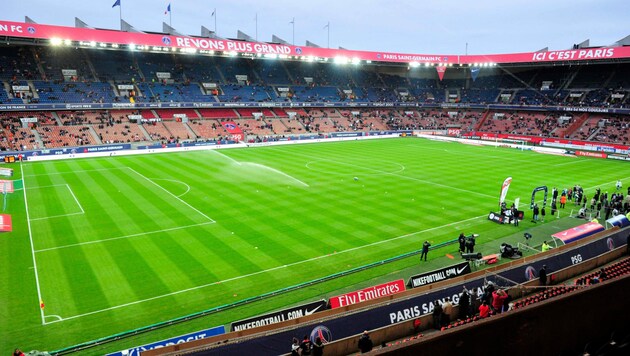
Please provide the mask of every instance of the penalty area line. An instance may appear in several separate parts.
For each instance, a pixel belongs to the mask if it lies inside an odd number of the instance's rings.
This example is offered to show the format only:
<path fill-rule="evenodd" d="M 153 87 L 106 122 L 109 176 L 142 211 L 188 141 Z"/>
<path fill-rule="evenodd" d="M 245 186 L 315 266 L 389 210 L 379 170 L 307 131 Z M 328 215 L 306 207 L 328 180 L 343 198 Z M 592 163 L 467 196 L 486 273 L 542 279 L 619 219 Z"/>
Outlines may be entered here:
<path fill-rule="evenodd" d="M 174 231 L 194 227 L 207 225 L 216 223 L 214 222 L 206 222 L 204 223 L 188 225 L 165 229 L 134 234 L 103 239 L 72 244 L 59 246 L 48 248 L 43 249 L 35 250 L 36 253 L 49 251 L 67 248 L 99 243 L 142 236 L 160 233 Z"/>
<path fill-rule="evenodd" d="M 205 288 L 216 285 L 234 281 L 266 273 L 272 272 L 277 270 L 315 261 L 345 253 L 351 252 L 362 249 L 405 238 L 432 231 L 481 218 L 487 215 L 479 216 L 423 230 L 399 236 L 346 250 L 340 251 L 332 255 L 323 255 L 305 260 L 300 261 L 285 265 L 278 266 L 268 269 L 219 281 L 214 282 L 152 297 L 118 305 L 103 309 L 67 317 L 61 320 L 52 321 L 45 324 L 50 324 L 68 320 L 75 319 L 100 313 L 123 308 L 134 305 L 180 294 Z"/>

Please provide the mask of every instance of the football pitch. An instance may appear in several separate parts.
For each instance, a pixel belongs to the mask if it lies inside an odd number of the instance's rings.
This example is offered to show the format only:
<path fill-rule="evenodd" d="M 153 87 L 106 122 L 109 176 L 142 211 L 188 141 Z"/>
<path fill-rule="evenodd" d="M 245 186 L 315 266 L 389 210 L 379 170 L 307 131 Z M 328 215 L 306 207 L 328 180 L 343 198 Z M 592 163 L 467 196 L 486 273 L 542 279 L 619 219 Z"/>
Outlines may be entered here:
<path fill-rule="evenodd" d="M 480 233 L 480 244 L 532 226 L 528 207 L 533 189 L 539 186 L 566 188 L 581 184 L 590 200 L 596 187 L 611 193 L 618 178 L 627 186 L 630 178 L 627 162 L 547 155 L 512 149 L 483 147 L 410 138 L 400 138 L 313 144 L 215 150 L 14 164 L 15 179 L 22 179 L 24 188 L 8 196 L 6 210 L 13 218 L 13 232 L 0 235 L 1 260 L 0 265 L 0 352 L 8 353 L 17 347 L 50 351 L 226 305 L 419 250 L 425 239 L 435 244 L 455 239 L 459 233 Z M 393 263 L 255 303 L 142 336 L 139 340 L 153 341 L 230 322 L 307 300 L 326 298 L 366 283 L 391 280 L 397 270 L 412 271 L 406 276 L 431 268 L 419 264 L 416 256 Z M 507 176 L 513 177 L 507 201 L 520 197 L 526 216 L 520 227 L 497 225 L 487 220 L 488 212 L 497 208 L 501 184 Z M 114 351 L 134 344 L 117 343 L 99 350 Z M 454 249 L 430 251 L 429 259 L 435 259 Z M 567 215 L 574 205 L 568 204 L 562 214 Z"/>

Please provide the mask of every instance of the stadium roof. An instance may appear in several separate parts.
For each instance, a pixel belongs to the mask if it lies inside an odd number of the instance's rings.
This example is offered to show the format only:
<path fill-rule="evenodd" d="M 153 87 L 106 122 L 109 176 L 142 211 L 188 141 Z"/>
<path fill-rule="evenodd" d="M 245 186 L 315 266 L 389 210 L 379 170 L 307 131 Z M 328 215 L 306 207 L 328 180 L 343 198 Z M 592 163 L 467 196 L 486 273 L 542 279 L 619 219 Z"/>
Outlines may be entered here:
<path fill-rule="evenodd" d="M 254 42 L 251 37 L 240 32 L 239 41 L 183 35 L 170 26 L 163 22 L 163 33 L 138 33 L 87 28 L 83 27 L 79 28 L 18 22 L 0 21 L 0 35 L 7 43 L 14 42 L 19 43 L 21 39 L 31 44 L 35 40 L 42 44 L 64 44 L 78 47 L 119 48 L 128 48 L 132 50 L 146 50 L 162 52 L 175 52 L 228 55 L 246 54 L 269 58 L 289 58 L 301 60 L 331 62 L 339 64 L 356 64 L 377 62 L 432 66 L 451 66 L 456 65 L 479 66 L 490 66 L 507 63 L 530 63 L 571 62 L 605 60 L 630 60 L 630 46 L 602 47 L 588 48 L 589 40 L 574 45 L 572 50 L 544 51 L 506 54 L 470 55 L 435 54 L 417 54 L 334 49 L 317 47 L 312 42 L 306 42 L 311 46 L 300 46 Z"/>

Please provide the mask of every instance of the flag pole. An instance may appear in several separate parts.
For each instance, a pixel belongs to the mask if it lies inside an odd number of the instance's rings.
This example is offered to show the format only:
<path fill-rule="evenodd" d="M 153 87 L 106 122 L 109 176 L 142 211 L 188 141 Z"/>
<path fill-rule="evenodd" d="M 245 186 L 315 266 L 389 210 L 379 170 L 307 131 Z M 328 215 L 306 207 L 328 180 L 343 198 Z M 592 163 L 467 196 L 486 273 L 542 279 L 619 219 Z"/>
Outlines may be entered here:
<path fill-rule="evenodd" d="M 295 45 L 295 19 L 293 16 L 292 23 L 292 45 Z"/>
<path fill-rule="evenodd" d="M 123 30 L 122 19 L 122 5 L 119 5 L 119 18 L 120 28 L 121 32 Z"/>
<path fill-rule="evenodd" d="M 214 28 L 215 36 L 218 36 L 217 31 L 217 18 L 216 7 L 214 10 Z"/>
<path fill-rule="evenodd" d="M 257 42 L 258 40 L 258 20 L 257 13 L 256 11 L 255 20 L 255 38 Z"/>
<path fill-rule="evenodd" d="M 172 29 L 172 12 L 171 5 L 169 2 L 169 25 Z"/>

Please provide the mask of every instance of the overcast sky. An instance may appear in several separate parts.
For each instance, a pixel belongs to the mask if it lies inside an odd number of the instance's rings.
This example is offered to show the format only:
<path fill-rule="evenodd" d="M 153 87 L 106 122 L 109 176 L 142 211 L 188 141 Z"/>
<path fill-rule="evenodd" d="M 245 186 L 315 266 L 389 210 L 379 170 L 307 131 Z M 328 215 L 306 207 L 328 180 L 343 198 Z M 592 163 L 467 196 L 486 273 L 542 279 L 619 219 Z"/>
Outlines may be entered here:
<path fill-rule="evenodd" d="M 122 0 L 122 18 L 140 30 L 162 32 L 162 22 L 170 22 L 165 10 L 171 4 L 172 25 L 179 33 L 199 35 L 202 24 L 212 31 L 216 23 L 212 13 L 216 7 L 217 31 L 220 37 L 235 38 L 238 29 L 256 38 L 256 13 L 258 20 L 258 41 L 271 41 L 272 33 L 292 43 L 292 21 L 295 16 L 295 42 L 301 46 L 308 40 L 324 47 L 328 45 L 326 24 L 330 21 L 330 47 L 343 47 L 348 49 L 425 54 L 464 54 L 468 42 L 468 54 L 480 54 L 530 52 L 546 47 L 552 50 L 571 48 L 572 44 L 589 39 L 591 46 L 609 45 L 630 34 L 630 0 L 383 0 L 233 0 L 229 1 L 199 0 Z M 119 29 L 119 9 L 111 7 L 117 0 L 2 0 L 0 20 L 23 22 L 25 15 L 42 24 L 74 26 L 74 16 L 94 27 Z"/>

